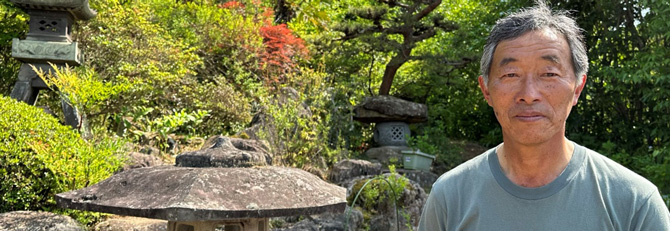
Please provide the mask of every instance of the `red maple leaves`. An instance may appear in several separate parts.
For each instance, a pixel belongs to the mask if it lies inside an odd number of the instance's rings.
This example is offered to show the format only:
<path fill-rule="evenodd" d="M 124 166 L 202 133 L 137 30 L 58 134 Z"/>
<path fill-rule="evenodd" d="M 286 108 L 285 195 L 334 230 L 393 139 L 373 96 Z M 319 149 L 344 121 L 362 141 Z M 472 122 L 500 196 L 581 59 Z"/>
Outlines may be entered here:
<path fill-rule="evenodd" d="M 261 7 L 260 1 L 253 1 L 249 2 L 251 8 L 247 8 L 244 2 L 236 1 L 229 1 L 218 5 L 217 7 L 243 13 L 260 21 L 258 29 L 258 36 L 262 37 L 263 41 L 264 49 L 258 50 L 256 55 L 260 58 L 258 68 L 265 83 L 271 85 L 285 82 L 291 73 L 297 71 L 297 61 L 308 58 L 309 53 L 304 40 L 294 35 L 293 31 L 285 24 L 273 25 L 274 11 L 268 7 Z"/>

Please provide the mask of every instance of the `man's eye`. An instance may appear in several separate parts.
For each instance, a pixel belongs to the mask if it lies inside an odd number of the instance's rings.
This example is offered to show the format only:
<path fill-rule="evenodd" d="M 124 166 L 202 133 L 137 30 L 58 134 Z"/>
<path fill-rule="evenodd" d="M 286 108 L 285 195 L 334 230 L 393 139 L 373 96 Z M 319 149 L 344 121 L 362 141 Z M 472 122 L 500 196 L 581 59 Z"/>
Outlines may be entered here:
<path fill-rule="evenodd" d="M 507 73 L 509 74 L 505 74 L 501 77 L 505 78 L 506 77 L 511 77 L 509 78 L 513 77 L 517 77 L 519 76 L 515 73 Z"/>
<path fill-rule="evenodd" d="M 545 73 L 544 76 L 547 77 L 555 77 L 560 76 L 556 73 Z"/>

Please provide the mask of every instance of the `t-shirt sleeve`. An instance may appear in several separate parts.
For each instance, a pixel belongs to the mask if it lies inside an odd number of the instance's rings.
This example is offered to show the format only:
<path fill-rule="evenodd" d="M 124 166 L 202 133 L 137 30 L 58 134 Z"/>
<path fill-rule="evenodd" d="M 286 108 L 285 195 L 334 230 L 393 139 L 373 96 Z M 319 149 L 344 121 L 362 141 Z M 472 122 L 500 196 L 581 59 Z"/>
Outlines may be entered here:
<path fill-rule="evenodd" d="M 423 208 L 422 214 L 419 222 L 418 231 L 447 231 L 447 216 L 446 203 L 444 195 L 444 192 L 441 187 L 434 187 L 438 185 L 435 185 L 429 195 Z"/>
<path fill-rule="evenodd" d="M 670 211 L 663 200 L 658 191 L 655 191 L 639 209 L 634 216 L 633 221 L 633 225 L 630 230 L 641 231 L 653 230 L 664 231 L 670 231 Z"/>

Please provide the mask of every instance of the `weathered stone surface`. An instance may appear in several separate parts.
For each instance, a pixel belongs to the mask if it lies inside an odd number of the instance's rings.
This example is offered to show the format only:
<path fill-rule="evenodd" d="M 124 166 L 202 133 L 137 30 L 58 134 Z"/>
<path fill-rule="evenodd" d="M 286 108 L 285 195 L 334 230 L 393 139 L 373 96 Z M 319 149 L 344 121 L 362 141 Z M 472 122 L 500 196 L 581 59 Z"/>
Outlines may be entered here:
<path fill-rule="evenodd" d="M 270 115 L 269 115 L 264 111 L 268 110 L 264 107 L 262 107 L 257 114 L 254 115 L 252 119 L 247 128 L 246 128 L 235 136 L 257 140 L 263 139 L 267 140 L 270 144 L 274 144 L 276 142 L 277 138 L 276 126 L 274 124 L 274 118 Z"/>
<path fill-rule="evenodd" d="M 380 96 L 368 97 L 361 104 L 357 105 L 354 109 L 355 114 L 354 119 L 361 122 L 371 123 L 376 122 L 389 122 L 398 121 L 412 123 L 425 122 L 427 119 L 427 105 L 416 103 L 400 99 L 392 96 L 384 95 L 378 95 Z"/>
<path fill-rule="evenodd" d="M 230 168 L 194 168 L 167 166 L 152 167 L 133 169 L 119 173 L 93 186 L 56 195 L 56 200 L 59 206 L 74 209 L 177 221 L 196 221 L 219 220 L 237 218 L 259 218 L 280 216 L 307 215 L 328 212 L 342 212 L 346 206 L 345 189 L 328 183 L 309 173 L 298 169 L 278 167 Z"/>
<path fill-rule="evenodd" d="M 373 136 L 375 142 L 381 146 L 407 146 L 407 137 L 411 137 L 411 131 L 408 124 L 403 122 L 381 122 L 375 124 Z"/>
<path fill-rule="evenodd" d="M 412 150 L 408 147 L 404 146 L 383 146 L 379 147 L 369 148 L 365 153 L 366 156 L 372 159 L 379 161 L 383 165 L 395 164 L 397 167 L 401 164 L 403 160 L 403 156 L 401 152 L 407 150 Z"/>
<path fill-rule="evenodd" d="M 258 140 L 247 139 L 235 138 L 229 138 L 230 141 L 235 148 L 242 150 L 257 152 L 269 155 L 271 155 L 268 151 L 268 147 L 262 142 Z M 218 141 L 223 136 L 215 136 L 215 137 L 208 139 L 208 140 L 205 144 L 205 146 L 210 145 L 214 145 L 213 139 Z"/>
<path fill-rule="evenodd" d="M 26 102 L 31 105 L 36 101 L 37 94 L 40 90 L 32 88 L 31 83 L 30 81 L 17 81 L 14 86 L 10 95 L 11 98 L 21 101 Z"/>
<path fill-rule="evenodd" d="M 380 163 L 372 163 L 368 161 L 363 160 L 349 159 L 345 159 L 335 164 L 332 168 L 329 173 L 328 179 L 332 182 L 338 184 L 345 182 L 355 177 L 366 175 L 377 175 L 381 173 L 381 169 L 382 167 Z"/>
<path fill-rule="evenodd" d="M 144 146 L 138 151 L 141 153 L 149 155 L 158 155 L 160 154 L 160 150 L 157 148 L 150 146 Z"/>
<path fill-rule="evenodd" d="M 85 231 L 85 229 L 76 221 L 68 216 L 60 215 L 48 212 L 36 211 L 14 211 L 0 214 L 0 230 L 5 231 L 45 231 L 49 230 L 68 231 Z"/>
<path fill-rule="evenodd" d="M 252 140 L 240 139 L 221 136 L 214 136 L 207 141 L 201 150 L 183 153 L 176 157 L 176 165 L 182 167 L 245 167 L 271 165 L 272 158 L 259 141 Z"/>
<path fill-rule="evenodd" d="M 402 198 L 402 202 L 404 210 L 409 214 L 409 222 L 413 227 L 417 227 L 422 212 L 423 206 L 427 199 L 428 195 L 422 187 L 416 182 L 410 179 L 409 181 L 411 185 L 411 189 L 406 188 L 403 192 Z"/>
<path fill-rule="evenodd" d="M 125 164 L 122 169 L 122 171 L 125 171 L 130 169 L 146 167 L 157 166 L 164 165 L 164 162 L 159 158 L 155 156 L 137 152 L 132 152 L 128 154 L 128 159 L 127 159 Z"/>
<path fill-rule="evenodd" d="M 138 217 L 115 217 L 104 221 L 97 224 L 94 228 L 95 231 L 167 231 L 167 221 L 163 220 L 142 218 Z"/>
<path fill-rule="evenodd" d="M 27 10 L 26 12 L 30 15 L 29 28 L 25 38 L 26 40 L 60 42 L 65 42 L 69 43 L 72 42 L 71 31 L 72 27 L 70 26 L 74 23 L 74 19 L 69 12 L 64 10 L 58 11 L 45 11 L 37 10 L 39 11 Z"/>
<path fill-rule="evenodd" d="M 82 63 L 81 54 L 76 42 L 69 43 L 65 42 L 51 42 L 27 40 L 19 40 L 18 38 L 14 38 L 12 42 L 12 57 L 25 62 L 29 62 L 44 63 L 48 61 L 56 63 L 66 63 L 72 65 L 78 65 Z"/>
<path fill-rule="evenodd" d="M 415 182 L 423 188 L 431 188 L 433 183 L 440 177 L 436 174 L 429 171 L 415 170 L 399 169 L 395 169 L 398 173 Z"/>
<path fill-rule="evenodd" d="M 24 9 L 52 10 L 65 10 L 71 14 L 75 19 L 82 20 L 88 20 L 96 16 L 97 12 L 90 8 L 88 0 L 11 0 L 14 4 Z"/>
<path fill-rule="evenodd" d="M 320 215 L 310 216 L 296 223 L 288 225 L 286 227 L 276 228 L 272 231 L 353 231 L 357 230 L 362 226 L 363 218 L 363 214 L 357 210 L 347 206 L 345 213 L 336 214 L 330 213 Z"/>

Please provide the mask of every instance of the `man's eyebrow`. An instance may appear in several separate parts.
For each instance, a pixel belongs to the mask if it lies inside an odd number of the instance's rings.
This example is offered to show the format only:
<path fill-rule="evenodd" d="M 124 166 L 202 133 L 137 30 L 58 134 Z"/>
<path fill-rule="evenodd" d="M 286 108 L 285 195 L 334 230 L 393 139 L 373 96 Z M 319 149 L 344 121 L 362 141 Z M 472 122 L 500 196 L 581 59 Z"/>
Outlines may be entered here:
<path fill-rule="evenodd" d="M 518 61 L 517 59 L 513 58 L 509 57 L 511 58 L 503 58 L 500 62 L 499 66 L 501 67 L 506 65 L 510 63 Z"/>
<path fill-rule="evenodd" d="M 560 62 L 558 56 L 554 55 L 545 55 L 541 57 L 543 59 L 551 62 L 556 64 L 560 64 Z"/>

